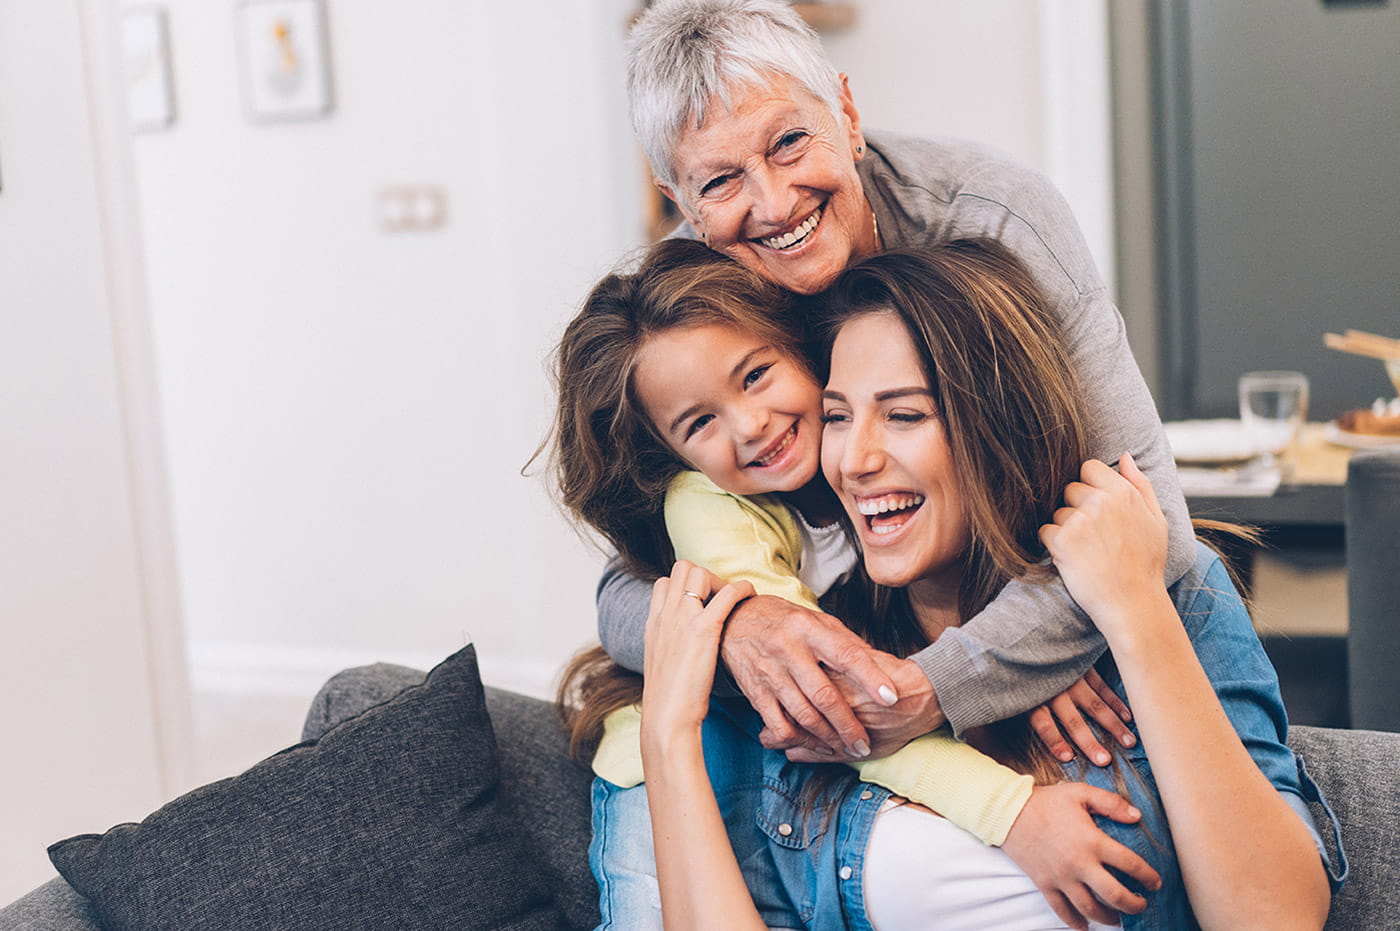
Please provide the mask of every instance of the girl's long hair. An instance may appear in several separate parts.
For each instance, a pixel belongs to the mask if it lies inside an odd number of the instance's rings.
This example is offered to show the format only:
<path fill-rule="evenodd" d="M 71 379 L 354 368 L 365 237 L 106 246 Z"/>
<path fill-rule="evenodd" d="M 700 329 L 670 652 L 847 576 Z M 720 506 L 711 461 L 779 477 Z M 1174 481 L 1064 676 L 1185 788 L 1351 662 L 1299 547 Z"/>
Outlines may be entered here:
<path fill-rule="evenodd" d="M 635 271 L 609 274 L 596 285 L 566 329 L 554 357 L 554 378 L 559 400 L 551 437 L 550 469 L 560 501 L 575 521 L 600 533 L 631 573 L 652 578 L 668 572 L 674 559 L 661 510 L 670 481 L 686 467 L 661 438 L 636 395 L 633 382 L 639 355 L 649 338 L 674 329 L 716 324 L 750 332 L 805 366 L 800 337 L 791 323 L 793 295 L 700 243 L 679 239 L 661 241 L 646 252 Z"/>
<path fill-rule="evenodd" d="M 651 579 L 669 572 L 675 557 L 662 516 L 665 493 L 672 479 L 687 467 L 662 440 L 635 393 L 634 377 L 640 353 L 650 338 L 673 329 L 719 324 L 752 333 L 806 368 L 801 339 L 792 320 L 794 298 L 789 292 L 696 241 L 665 240 L 648 249 L 634 270 L 609 274 L 597 284 L 567 327 L 554 356 L 554 378 L 559 401 L 551 435 L 549 469 L 560 501 L 577 524 L 600 534 L 629 573 Z M 590 759 L 609 712 L 639 700 L 641 677 L 613 664 L 599 646 L 579 654 L 564 671 L 559 691 L 559 706 L 571 733 L 571 750 L 581 762 Z"/>

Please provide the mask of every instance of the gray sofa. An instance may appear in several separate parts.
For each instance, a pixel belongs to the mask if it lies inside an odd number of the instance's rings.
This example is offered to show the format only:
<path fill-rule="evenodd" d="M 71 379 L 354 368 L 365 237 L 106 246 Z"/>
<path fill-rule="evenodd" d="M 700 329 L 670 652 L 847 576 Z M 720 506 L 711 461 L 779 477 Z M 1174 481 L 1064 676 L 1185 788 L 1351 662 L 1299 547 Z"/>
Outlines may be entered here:
<path fill-rule="evenodd" d="M 546 879 L 570 928 L 589 928 L 597 921 L 596 894 L 587 863 L 589 831 L 589 774 L 569 760 L 565 739 L 558 729 L 554 709 L 547 703 L 500 690 L 487 689 L 486 697 L 499 745 L 502 808 L 517 828 L 527 850 Z M 1295 726 L 1289 738 L 1340 818 L 1351 876 L 1333 904 L 1328 929 L 1364 929 L 1400 927 L 1400 738 L 1399 734 Z M 345 671 L 331 680 L 316 698 L 305 727 L 305 738 L 316 738 L 337 722 L 379 702 L 420 680 L 423 673 L 401 667 L 381 665 Z M 0 928 L 33 931 L 85 931 L 98 928 L 89 904 L 61 879 L 55 879 L 0 911 Z"/>
<path fill-rule="evenodd" d="M 570 760 L 551 705 L 509 692 L 487 689 L 484 702 L 496 735 L 500 776 L 497 802 L 506 824 L 513 825 L 530 863 L 535 866 L 569 928 L 591 928 L 598 922 L 596 891 L 586 861 L 590 833 L 589 774 Z M 1288 738 L 1339 818 L 1351 873 L 1344 887 L 1334 899 L 1328 929 L 1400 928 L 1400 732 L 1294 727 Z M 1352 458 L 1347 490 L 1347 532 L 1351 618 L 1353 724 L 1400 730 L 1394 681 L 1400 658 L 1400 562 L 1400 449 L 1361 452 Z M 387 701 L 423 679 L 423 672 L 383 664 L 346 671 L 333 678 L 316 697 L 305 725 L 305 739 L 319 738 L 340 721 Z M 91 905 L 61 879 L 54 879 L 0 911 L 0 928 L 34 931 L 79 931 L 98 928 Z"/>

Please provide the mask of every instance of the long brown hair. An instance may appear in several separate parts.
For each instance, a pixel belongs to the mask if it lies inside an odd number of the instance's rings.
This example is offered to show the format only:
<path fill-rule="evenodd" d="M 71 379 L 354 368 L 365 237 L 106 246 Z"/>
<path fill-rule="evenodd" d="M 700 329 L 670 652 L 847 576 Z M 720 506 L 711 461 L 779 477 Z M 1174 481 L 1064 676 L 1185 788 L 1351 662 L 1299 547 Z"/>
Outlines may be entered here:
<path fill-rule="evenodd" d="M 955 466 L 962 476 L 971 541 L 966 551 L 958 596 L 960 614 L 964 621 L 980 611 L 1015 577 L 1041 582 L 1053 578 L 1036 531 L 1051 518 L 1066 485 L 1076 479 L 1088 451 L 1087 428 L 1080 413 L 1079 388 L 1058 323 L 1028 272 L 1004 247 L 993 241 L 959 240 L 924 251 L 893 251 L 872 256 L 852 266 L 818 299 L 818 373 L 826 378 L 835 333 L 849 320 L 872 313 L 890 313 L 900 321 L 914 345 L 942 420 Z M 905 656 L 928 643 L 903 591 L 886 589 L 861 577 L 837 597 L 839 617 L 876 647 Z M 1030 731 L 1024 715 L 994 728 L 994 735 L 1011 757 L 1041 782 L 1063 779 L 1062 768 Z"/>
<path fill-rule="evenodd" d="M 806 368 L 801 341 L 791 320 L 793 295 L 698 242 L 678 239 L 661 241 L 646 252 L 635 271 L 609 274 L 596 285 L 566 329 L 554 357 L 554 378 L 559 398 L 552 436 L 550 468 L 560 500 L 575 520 L 601 534 L 633 574 L 654 578 L 669 571 L 675 557 L 661 515 L 665 492 L 673 477 L 686 467 L 661 438 L 635 394 L 633 379 L 640 351 L 651 337 L 673 329 L 718 324 L 753 333 Z"/>
<path fill-rule="evenodd" d="M 559 399 L 551 437 L 550 470 L 560 501 L 578 524 L 596 531 L 611 546 L 627 570 L 646 579 L 669 572 L 675 556 L 664 524 L 663 507 L 666 488 L 685 466 L 661 438 L 636 395 L 633 382 L 638 357 L 648 339 L 672 329 L 718 324 L 753 333 L 806 369 L 807 363 L 793 318 L 793 295 L 700 243 L 679 239 L 663 241 L 648 249 L 634 270 L 609 274 L 597 284 L 566 329 L 554 357 L 554 377 Z M 609 712 L 640 700 L 641 677 L 613 663 L 599 646 L 581 652 L 564 671 L 558 695 L 560 710 L 571 733 L 571 751 L 580 762 L 590 759 Z"/>

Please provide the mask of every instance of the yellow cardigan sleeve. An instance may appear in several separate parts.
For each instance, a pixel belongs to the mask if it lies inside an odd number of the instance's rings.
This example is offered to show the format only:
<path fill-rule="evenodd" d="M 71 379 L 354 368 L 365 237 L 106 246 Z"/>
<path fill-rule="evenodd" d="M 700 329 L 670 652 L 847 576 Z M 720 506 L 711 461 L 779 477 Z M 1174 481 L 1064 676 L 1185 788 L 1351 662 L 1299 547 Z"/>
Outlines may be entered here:
<path fill-rule="evenodd" d="M 644 782 L 640 743 L 641 705 L 630 705 L 613 711 L 604 720 L 604 732 L 594 756 L 592 768 L 595 775 L 621 788 L 630 788 Z"/>
<path fill-rule="evenodd" d="M 665 520 L 677 558 L 691 561 L 726 579 L 747 579 L 758 590 L 817 610 L 816 596 L 798 579 L 802 546 L 800 533 L 788 507 L 770 496 L 739 497 L 723 491 L 698 472 L 684 472 L 671 483 L 665 501 Z M 886 758 L 852 763 L 862 780 L 884 786 L 901 796 L 929 807 L 989 845 L 1000 845 L 1031 794 L 1033 779 L 1008 769 L 955 737 L 945 728 L 918 739 Z M 605 732 L 592 766 L 596 775 L 627 789 L 644 781 L 640 763 L 640 709 L 634 706 L 613 712 L 605 722 Z"/>
<path fill-rule="evenodd" d="M 955 738 L 944 728 L 913 741 L 889 757 L 850 764 L 865 782 L 876 783 L 903 797 L 927 806 L 990 846 L 1000 846 L 1030 796 L 1034 784 L 1030 776 L 1018 774 Z M 605 734 L 593 761 L 594 774 L 622 788 L 630 788 L 643 782 L 640 748 L 640 708 L 635 705 L 614 711 L 605 721 Z"/>
<path fill-rule="evenodd" d="M 664 507 L 665 524 L 677 559 L 685 559 L 726 580 L 749 580 L 759 594 L 774 595 L 816 611 L 817 598 L 799 579 L 802 539 L 795 520 L 787 506 L 771 496 L 740 497 L 724 491 L 699 472 L 683 472 L 673 480 L 667 492 Z"/>
<path fill-rule="evenodd" d="M 1016 773 L 957 738 L 945 727 L 911 742 L 889 757 L 852 763 L 863 781 L 880 785 L 903 797 L 927 806 L 990 846 L 1000 846 L 1029 798 L 1033 787 L 1033 777 Z"/>

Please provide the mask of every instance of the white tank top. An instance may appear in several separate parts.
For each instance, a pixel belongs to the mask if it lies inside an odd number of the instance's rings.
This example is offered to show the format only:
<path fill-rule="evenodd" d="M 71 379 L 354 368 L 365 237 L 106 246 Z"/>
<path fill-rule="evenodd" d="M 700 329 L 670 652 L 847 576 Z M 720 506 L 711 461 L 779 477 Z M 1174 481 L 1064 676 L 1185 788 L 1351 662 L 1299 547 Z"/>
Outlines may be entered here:
<path fill-rule="evenodd" d="M 867 917 L 876 930 L 937 928 L 941 931 L 1067 931 L 1028 876 L 999 848 L 986 846 L 970 834 L 926 810 L 890 800 L 881 810 L 872 829 L 865 858 L 864 891 Z M 1090 922 L 1090 931 L 1110 931 L 1105 926 Z"/>
<path fill-rule="evenodd" d="M 798 577 L 819 599 L 854 570 L 859 554 L 838 521 L 822 528 L 813 526 L 794 508 L 789 508 L 795 518 L 802 540 L 802 547 Z"/>

